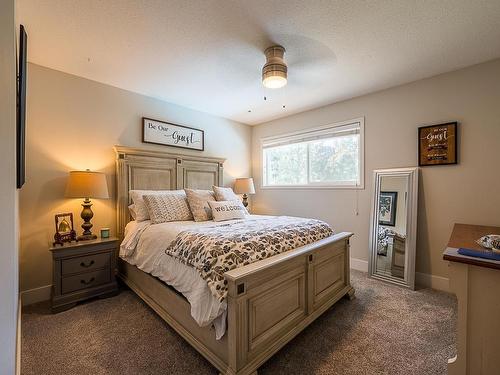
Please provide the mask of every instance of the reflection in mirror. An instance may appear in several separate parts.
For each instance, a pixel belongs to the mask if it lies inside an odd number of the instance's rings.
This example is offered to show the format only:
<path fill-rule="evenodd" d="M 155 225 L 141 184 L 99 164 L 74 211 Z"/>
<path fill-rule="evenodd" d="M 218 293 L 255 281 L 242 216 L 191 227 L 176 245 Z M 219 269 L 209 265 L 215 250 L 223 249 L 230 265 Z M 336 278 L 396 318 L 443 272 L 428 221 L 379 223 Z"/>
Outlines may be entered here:
<path fill-rule="evenodd" d="M 404 269 L 406 233 L 406 211 L 407 189 L 407 178 L 403 176 L 382 176 L 380 184 L 378 214 L 378 237 L 376 267 L 377 273 L 395 277 L 404 278 Z"/>
<path fill-rule="evenodd" d="M 372 210 L 370 276 L 414 288 L 414 265 L 415 253 L 417 184 L 418 172 L 416 168 L 405 168 L 401 169 L 381 170 L 375 171 L 374 180 L 374 193 Z"/>

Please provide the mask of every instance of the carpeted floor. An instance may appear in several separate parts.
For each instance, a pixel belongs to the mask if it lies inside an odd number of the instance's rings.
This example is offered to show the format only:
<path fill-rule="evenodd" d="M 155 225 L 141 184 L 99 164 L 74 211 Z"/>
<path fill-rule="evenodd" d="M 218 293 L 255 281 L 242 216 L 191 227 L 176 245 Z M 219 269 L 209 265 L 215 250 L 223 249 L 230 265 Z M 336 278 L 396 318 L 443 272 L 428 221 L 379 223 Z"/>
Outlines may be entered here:
<path fill-rule="evenodd" d="M 453 357 L 456 319 L 456 299 L 450 295 L 426 289 L 414 292 L 367 278 L 366 274 L 354 271 L 351 275 L 357 298 L 353 301 L 341 300 L 261 367 L 258 374 L 423 374 L 445 374 L 447 358 Z M 54 315 L 49 314 L 47 304 L 26 308 L 22 317 L 22 374 L 93 374 L 217 374 L 216 370 L 169 327 L 131 291 L 127 290 L 112 298 L 90 301 L 65 312 Z"/>

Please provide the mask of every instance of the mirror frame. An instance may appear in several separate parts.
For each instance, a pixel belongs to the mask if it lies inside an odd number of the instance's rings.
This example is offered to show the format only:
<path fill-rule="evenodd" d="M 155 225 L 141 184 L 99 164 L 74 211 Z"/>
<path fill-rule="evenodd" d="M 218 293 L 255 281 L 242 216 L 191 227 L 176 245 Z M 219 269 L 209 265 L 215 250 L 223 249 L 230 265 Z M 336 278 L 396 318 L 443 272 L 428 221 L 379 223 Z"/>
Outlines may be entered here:
<path fill-rule="evenodd" d="M 409 288 L 415 290 L 415 269 L 416 247 L 417 225 L 418 197 L 418 187 L 419 167 L 412 167 L 406 168 L 384 169 L 374 170 L 372 203 L 370 221 L 370 228 L 369 247 L 370 251 L 369 262 L 369 277 L 381 280 Z M 378 235 L 377 231 L 378 225 L 378 213 L 380 189 L 382 177 L 407 177 L 407 208 L 406 217 L 407 223 L 406 228 L 406 250 L 404 277 L 403 279 L 392 276 L 387 276 L 376 273 Z"/>

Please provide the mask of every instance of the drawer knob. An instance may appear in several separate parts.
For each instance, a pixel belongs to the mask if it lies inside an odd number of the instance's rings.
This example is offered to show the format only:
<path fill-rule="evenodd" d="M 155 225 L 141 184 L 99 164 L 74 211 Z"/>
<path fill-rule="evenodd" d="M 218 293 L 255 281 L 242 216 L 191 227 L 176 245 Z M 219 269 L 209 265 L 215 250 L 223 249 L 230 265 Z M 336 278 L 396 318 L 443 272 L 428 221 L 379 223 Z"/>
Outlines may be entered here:
<path fill-rule="evenodd" d="M 82 284 L 87 285 L 88 285 L 95 281 L 95 277 L 93 277 L 87 281 L 82 279 L 81 282 Z"/>
<path fill-rule="evenodd" d="M 87 268 L 91 266 L 95 263 L 94 260 L 92 260 L 87 264 L 86 264 L 83 262 L 80 263 L 80 266 L 86 268 Z"/>

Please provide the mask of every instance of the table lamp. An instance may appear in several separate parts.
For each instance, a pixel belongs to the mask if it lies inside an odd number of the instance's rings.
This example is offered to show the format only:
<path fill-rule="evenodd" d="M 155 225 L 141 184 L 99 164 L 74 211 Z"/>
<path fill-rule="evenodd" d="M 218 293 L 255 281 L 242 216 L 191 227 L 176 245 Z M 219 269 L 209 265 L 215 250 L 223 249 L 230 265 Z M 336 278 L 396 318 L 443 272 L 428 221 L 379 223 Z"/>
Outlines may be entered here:
<path fill-rule="evenodd" d="M 90 198 L 99 199 L 109 199 L 107 183 L 105 173 L 87 171 L 70 171 L 65 196 L 68 198 L 84 198 L 82 205 L 83 209 L 81 213 L 81 218 L 85 221 L 82 225 L 83 230 L 83 234 L 77 237 L 78 241 L 92 240 L 98 237 L 90 231 L 93 226 L 90 222 L 93 216 L 93 213 L 91 209 L 92 204 Z"/>
<path fill-rule="evenodd" d="M 235 181 L 234 188 L 234 192 L 237 194 L 243 194 L 243 204 L 246 208 L 248 205 L 248 195 L 246 194 L 254 194 L 255 192 L 253 180 L 253 178 L 237 178 Z"/>

